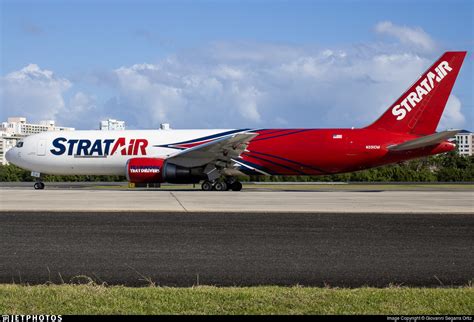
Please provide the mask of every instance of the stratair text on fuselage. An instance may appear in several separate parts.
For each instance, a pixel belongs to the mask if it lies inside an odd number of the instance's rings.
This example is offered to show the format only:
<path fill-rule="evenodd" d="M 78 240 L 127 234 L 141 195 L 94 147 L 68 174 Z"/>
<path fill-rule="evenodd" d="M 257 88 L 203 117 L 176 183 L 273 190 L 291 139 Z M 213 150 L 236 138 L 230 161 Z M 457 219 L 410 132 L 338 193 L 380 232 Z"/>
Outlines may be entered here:
<path fill-rule="evenodd" d="M 121 155 L 146 155 L 146 149 L 148 145 L 148 140 L 144 139 L 131 139 L 127 140 L 124 136 L 116 139 L 98 139 L 93 141 L 88 139 L 67 139 L 63 137 L 60 137 L 53 140 L 52 144 L 55 147 L 49 151 L 54 155 L 62 155 L 64 154 L 78 156 L 104 156 L 113 155 L 117 152 Z"/>

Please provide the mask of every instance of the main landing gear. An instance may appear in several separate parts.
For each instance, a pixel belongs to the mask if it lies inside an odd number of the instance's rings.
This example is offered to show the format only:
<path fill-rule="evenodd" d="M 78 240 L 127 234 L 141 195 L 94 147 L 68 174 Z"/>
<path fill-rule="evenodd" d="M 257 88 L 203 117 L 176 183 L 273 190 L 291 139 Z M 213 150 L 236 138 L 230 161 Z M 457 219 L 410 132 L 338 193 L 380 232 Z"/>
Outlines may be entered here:
<path fill-rule="evenodd" d="M 212 182 L 207 180 L 202 183 L 201 187 L 203 191 L 209 191 L 213 190 L 218 191 L 228 191 L 226 190 L 238 191 L 242 190 L 242 185 L 238 180 L 232 179 L 234 180 L 229 180 L 223 181 L 217 180 Z"/>
<path fill-rule="evenodd" d="M 208 182 L 207 180 L 202 183 L 201 187 L 203 191 L 209 191 L 213 190 L 213 183 L 209 181 Z"/>
<path fill-rule="evenodd" d="M 234 181 L 231 185 L 230 189 L 233 191 L 240 191 L 242 190 L 242 186 L 241 182 L 237 181 Z"/>

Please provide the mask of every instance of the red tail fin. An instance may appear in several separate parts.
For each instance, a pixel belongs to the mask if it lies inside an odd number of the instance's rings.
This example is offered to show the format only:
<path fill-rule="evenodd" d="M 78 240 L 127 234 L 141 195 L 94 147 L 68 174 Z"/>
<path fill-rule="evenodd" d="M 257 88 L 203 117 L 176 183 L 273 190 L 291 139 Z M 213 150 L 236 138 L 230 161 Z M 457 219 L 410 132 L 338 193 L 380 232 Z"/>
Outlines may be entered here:
<path fill-rule="evenodd" d="M 376 121 L 366 128 L 384 130 L 396 132 L 410 133 L 420 135 L 426 135 L 434 133 L 438 124 L 453 86 L 467 52 L 446 52 Z"/>

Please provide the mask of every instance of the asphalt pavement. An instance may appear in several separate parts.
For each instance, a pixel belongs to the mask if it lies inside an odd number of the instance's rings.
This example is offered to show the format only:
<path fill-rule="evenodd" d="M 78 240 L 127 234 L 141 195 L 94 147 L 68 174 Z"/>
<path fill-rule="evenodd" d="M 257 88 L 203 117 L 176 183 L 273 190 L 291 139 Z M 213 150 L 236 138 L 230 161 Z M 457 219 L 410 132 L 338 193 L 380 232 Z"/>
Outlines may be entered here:
<path fill-rule="evenodd" d="M 212 285 L 224 286 L 273 285 L 337 286 L 344 287 L 403 285 L 408 286 L 433 286 L 466 285 L 474 278 L 474 218 L 473 214 L 361 213 L 319 213 L 159 212 L 60 212 L 0 211 L 0 283 L 54 283 L 83 281 L 89 278 L 99 283 L 139 286 L 151 284 L 173 286 Z"/>

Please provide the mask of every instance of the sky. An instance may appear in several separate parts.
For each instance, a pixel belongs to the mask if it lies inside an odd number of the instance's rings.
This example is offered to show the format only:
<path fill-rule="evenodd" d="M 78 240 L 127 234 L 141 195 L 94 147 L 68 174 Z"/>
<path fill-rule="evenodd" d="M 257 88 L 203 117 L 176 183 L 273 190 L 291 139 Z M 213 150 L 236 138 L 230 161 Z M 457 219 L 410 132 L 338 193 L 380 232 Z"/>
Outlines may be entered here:
<path fill-rule="evenodd" d="M 446 50 L 467 50 L 468 54 L 449 100 L 438 129 L 459 128 L 474 130 L 474 63 L 474 1 L 299 1 L 230 1 L 119 1 L 96 0 L 42 1 L 1 0 L 0 121 L 12 116 L 26 116 L 30 122 L 53 118 L 60 125 L 84 129 L 97 129 L 100 120 L 110 118 L 125 120 L 128 129 L 152 129 L 167 121 L 174 128 L 200 128 L 363 127 L 377 118 Z"/>

